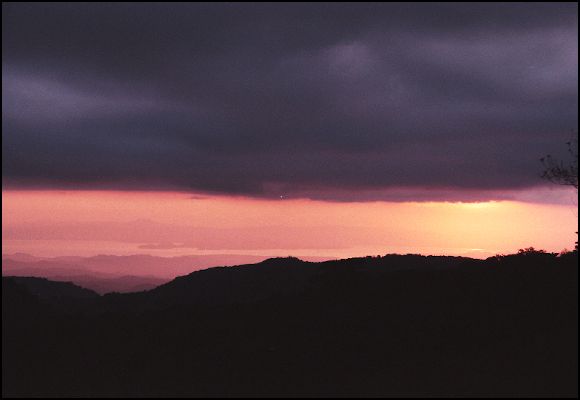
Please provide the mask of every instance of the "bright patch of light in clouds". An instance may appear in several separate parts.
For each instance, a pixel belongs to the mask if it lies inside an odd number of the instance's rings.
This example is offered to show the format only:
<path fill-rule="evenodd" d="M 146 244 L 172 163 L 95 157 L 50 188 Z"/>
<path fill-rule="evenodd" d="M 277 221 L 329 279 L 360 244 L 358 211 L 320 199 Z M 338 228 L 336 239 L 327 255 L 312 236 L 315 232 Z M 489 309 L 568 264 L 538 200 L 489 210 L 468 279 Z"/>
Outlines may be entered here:
<path fill-rule="evenodd" d="M 516 251 L 520 248 L 532 246 L 555 252 L 572 247 L 577 229 L 577 213 L 574 205 L 537 204 L 512 201 L 469 203 L 427 202 L 362 202 L 341 203 L 306 200 L 260 200 L 241 197 L 209 196 L 170 192 L 59 191 L 3 191 L 2 222 L 3 253 L 30 252 L 40 256 L 110 254 L 150 254 L 167 256 L 190 254 L 246 254 L 276 256 L 298 255 L 302 256 L 347 257 L 371 254 L 410 253 L 465 255 L 480 257 Z"/>

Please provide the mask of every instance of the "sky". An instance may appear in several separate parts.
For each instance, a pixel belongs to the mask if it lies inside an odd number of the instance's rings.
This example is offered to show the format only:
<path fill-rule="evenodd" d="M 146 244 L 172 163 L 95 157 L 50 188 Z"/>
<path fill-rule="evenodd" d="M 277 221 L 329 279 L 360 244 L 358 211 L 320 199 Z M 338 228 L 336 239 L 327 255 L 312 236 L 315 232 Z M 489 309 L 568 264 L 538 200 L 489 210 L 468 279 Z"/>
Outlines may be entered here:
<path fill-rule="evenodd" d="M 321 255 L 330 257 L 407 252 L 486 255 L 531 246 L 557 251 L 573 245 L 577 223 L 577 192 L 552 186 L 541 179 L 543 156 L 566 157 L 566 142 L 578 132 L 578 9 L 576 3 L 325 3 L 321 4 L 27 3 L 2 3 L 2 252 L 28 251 L 39 255 L 143 253 L 165 255 L 230 252 L 276 255 Z"/>

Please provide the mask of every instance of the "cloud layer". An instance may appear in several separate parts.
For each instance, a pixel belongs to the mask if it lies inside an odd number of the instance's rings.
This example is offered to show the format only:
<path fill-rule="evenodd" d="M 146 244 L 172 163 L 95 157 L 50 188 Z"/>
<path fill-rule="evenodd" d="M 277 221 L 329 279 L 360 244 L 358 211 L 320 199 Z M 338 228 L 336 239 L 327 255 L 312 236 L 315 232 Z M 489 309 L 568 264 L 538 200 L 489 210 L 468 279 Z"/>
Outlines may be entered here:
<path fill-rule="evenodd" d="M 98 4 L 41 4 L 3 4 L 3 179 L 5 187 L 167 189 L 267 197 L 306 197 L 331 200 L 488 199 L 501 192 L 541 185 L 539 158 L 548 153 L 557 154 L 578 124 L 578 4 Z"/>

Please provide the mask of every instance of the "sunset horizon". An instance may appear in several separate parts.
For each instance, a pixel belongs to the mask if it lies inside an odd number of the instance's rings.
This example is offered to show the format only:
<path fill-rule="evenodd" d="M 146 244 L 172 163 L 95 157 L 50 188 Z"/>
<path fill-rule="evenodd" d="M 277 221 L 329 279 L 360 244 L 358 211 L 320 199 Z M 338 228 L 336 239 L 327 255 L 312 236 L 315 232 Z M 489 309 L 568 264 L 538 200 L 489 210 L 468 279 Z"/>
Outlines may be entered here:
<path fill-rule="evenodd" d="M 512 3 L 235 3 L 99 3 L 3 2 L 2 7 L 2 397 L 455 397 L 578 397 L 578 3 Z"/>
<path fill-rule="evenodd" d="M 532 247 L 556 253 L 572 249 L 577 225 L 573 190 L 548 188 L 515 192 L 512 200 L 498 200 L 466 202 L 427 201 L 423 202 L 396 202 L 374 201 L 345 203 L 306 199 L 262 199 L 198 193 L 133 191 L 3 190 L 3 255 L 26 253 L 40 257 L 149 254 L 163 257 L 212 254 L 242 254 L 268 257 L 289 256 L 336 259 L 388 253 L 463 256 L 477 258 L 513 253 L 520 249 Z M 515 224 L 521 229 L 520 234 L 507 227 Z"/>

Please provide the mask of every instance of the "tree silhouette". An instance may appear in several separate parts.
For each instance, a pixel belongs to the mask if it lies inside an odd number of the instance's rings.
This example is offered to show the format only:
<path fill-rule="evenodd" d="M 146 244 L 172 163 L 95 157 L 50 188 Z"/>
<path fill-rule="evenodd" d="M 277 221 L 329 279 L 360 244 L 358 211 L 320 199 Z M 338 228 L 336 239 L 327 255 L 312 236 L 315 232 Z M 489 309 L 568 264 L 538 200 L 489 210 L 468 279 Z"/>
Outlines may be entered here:
<path fill-rule="evenodd" d="M 567 163 L 562 160 L 557 160 L 549 155 L 540 159 L 545 168 L 542 177 L 556 184 L 568 186 L 572 186 L 576 189 L 578 189 L 578 137 L 577 133 L 572 140 L 566 143 L 568 147 L 568 152 L 572 160 Z M 578 239 L 575 243 L 575 251 L 578 251 Z"/>
<path fill-rule="evenodd" d="M 561 160 L 554 159 L 550 154 L 540 159 L 545 168 L 542 177 L 556 184 L 568 186 L 572 186 L 578 190 L 578 140 L 577 136 L 572 141 L 567 142 L 568 152 L 572 160 L 568 162 Z"/>

